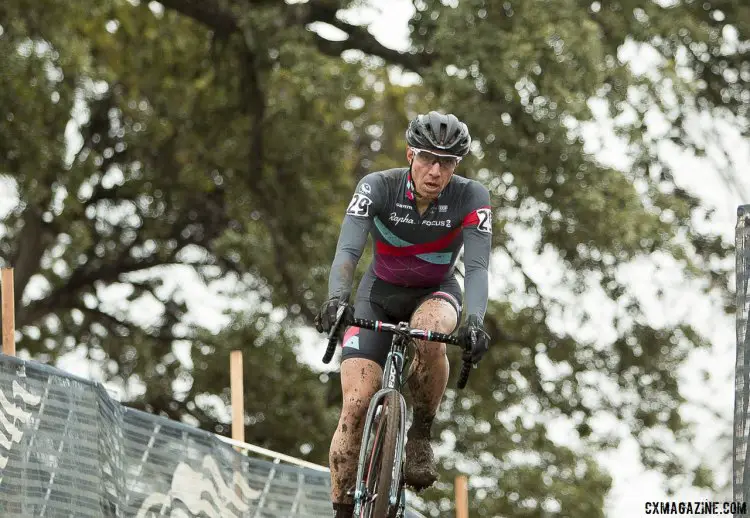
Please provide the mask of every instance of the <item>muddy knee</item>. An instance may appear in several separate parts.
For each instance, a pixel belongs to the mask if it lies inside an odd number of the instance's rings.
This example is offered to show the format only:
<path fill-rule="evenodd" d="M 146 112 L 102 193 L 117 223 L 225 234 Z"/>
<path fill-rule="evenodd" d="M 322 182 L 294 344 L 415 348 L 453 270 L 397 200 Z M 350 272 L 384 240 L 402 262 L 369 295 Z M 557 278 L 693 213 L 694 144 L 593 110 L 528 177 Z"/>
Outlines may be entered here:
<path fill-rule="evenodd" d="M 456 329 L 458 316 L 455 309 L 450 303 L 445 300 L 436 298 L 432 298 L 425 301 L 416 309 L 411 319 L 411 326 L 416 328 L 448 334 L 452 333 Z"/>
<path fill-rule="evenodd" d="M 449 334 L 453 332 L 457 324 L 457 320 L 458 316 L 455 309 L 450 303 L 443 299 L 437 298 L 430 298 L 425 301 L 415 310 L 410 323 L 412 327 L 432 331 Z M 421 356 L 426 359 L 433 358 L 440 358 L 446 356 L 446 347 L 443 343 L 417 341 L 417 347 Z"/>

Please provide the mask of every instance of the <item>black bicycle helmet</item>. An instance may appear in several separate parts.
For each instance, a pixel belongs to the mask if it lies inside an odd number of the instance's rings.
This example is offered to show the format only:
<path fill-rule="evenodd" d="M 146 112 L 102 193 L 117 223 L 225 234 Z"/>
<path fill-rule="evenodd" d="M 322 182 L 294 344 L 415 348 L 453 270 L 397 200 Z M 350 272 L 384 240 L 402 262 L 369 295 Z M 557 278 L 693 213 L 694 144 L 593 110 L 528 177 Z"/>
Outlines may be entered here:
<path fill-rule="evenodd" d="M 444 115 L 434 110 L 426 114 L 419 115 L 410 122 L 406 132 L 406 140 L 409 146 L 422 149 L 431 149 L 444 151 L 451 154 L 462 157 L 468 154 L 471 142 L 471 138 L 467 126 L 452 114 Z"/>

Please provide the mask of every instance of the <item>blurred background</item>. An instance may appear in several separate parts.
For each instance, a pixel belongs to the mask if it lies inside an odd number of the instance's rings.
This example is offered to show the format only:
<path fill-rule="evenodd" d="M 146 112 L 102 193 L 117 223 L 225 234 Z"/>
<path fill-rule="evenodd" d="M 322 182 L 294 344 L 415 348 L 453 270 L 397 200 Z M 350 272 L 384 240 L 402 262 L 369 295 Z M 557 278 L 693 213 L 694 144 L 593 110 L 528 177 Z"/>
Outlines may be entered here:
<path fill-rule="evenodd" d="M 475 143 L 456 173 L 479 180 L 489 188 L 496 217 L 487 326 L 494 344 L 464 391 L 455 391 L 452 377 L 436 430 L 443 483 L 425 493 L 416 506 L 429 516 L 451 512 L 452 480 L 458 472 L 469 474 L 472 516 L 636 516 L 653 500 L 730 500 L 734 350 L 734 224 L 737 205 L 750 202 L 748 111 L 750 104 L 750 9 L 745 1 L 403 0 L 166 0 L 160 3 L 134 0 L 3 0 L 0 10 L 0 264 L 15 267 L 18 354 L 100 382 L 123 404 L 229 436 L 229 351 L 240 348 L 245 356 L 245 441 L 324 465 L 341 402 L 337 367 L 320 363 L 324 341 L 310 326 L 325 289 L 342 215 L 357 180 L 368 172 L 405 165 L 404 131 L 409 118 L 432 109 L 455 114 L 469 125 Z"/>

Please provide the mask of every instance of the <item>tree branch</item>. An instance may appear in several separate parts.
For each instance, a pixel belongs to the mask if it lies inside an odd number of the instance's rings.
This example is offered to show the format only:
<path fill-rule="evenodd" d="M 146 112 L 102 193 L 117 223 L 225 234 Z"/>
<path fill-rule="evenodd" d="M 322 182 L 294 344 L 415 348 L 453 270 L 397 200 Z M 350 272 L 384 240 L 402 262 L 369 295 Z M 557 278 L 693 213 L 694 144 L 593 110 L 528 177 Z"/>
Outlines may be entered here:
<path fill-rule="evenodd" d="M 437 57 L 433 54 L 415 54 L 397 51 L 384 46 L 363 26 L 352 25 L 337 18 L 340 2 L 325 0 L 310 0 L 305 3 L 285 5 L 284 22 L 287 27 L 307 25 L 314 22 L 327 23 L 346 33 L 349 37 L 344 41 L 330 41 L 314 33 L 314 41 L 320 52 L 337 58 L 346 50 L 359 50 L 367 54 L 382 58 L 389 64 L 397 65 L 417 73 L 422 69 L 429 66 Z M 161 0 L 161 4 L 202 24 L 214 31 L 228 35 L 239 31 L 242 24 L 239 16 L 233 10 L 222 7 L 221 0 Z M 245 5 L 234 4 L 244 10 L 253 9 Z"/>
<path fill-rule="evenodd" d="M 124 328 L 130 333 L 138 327 L 134 324 L 122 320 L 102 310 L 93 308 L 89 308 L 80 304 L 74 307 L 79 310 L 85 315 L 89 316 L 89 322 L 92 323 L 96 322 L 105 327 L 110 334 L 119 337 L 127 336 L 128 335 L 123 333 L 117 328 Z"/>
<path fill-rule="evenodd" d="M 120 275 L 151 268 L 157 266 L 170 264 L 156 256 L 146 258 L 138 260 L 128 257 L 128 261 L 105 265 L 95 270 L 90 270 L 84 265 L 76 269 L 65 284 L 42 299 L 37 300 L 26 306 L 19 309 L 17 316 L 18 328 L 31 324 L 48 313 L 74 308 L 76 304 L 76 298 L 82 290 L 93 285 L 97 280 L 106 284 L 117 280 Z"/>
<path fill-rule="evenodd" d="M 349 36 L 345 41 L 332 41 L 315 34 L 315 42 L 321 52 L 325 54 L 337 57 L 345 50 L 359 50 L 365 53 L 382 58 L 386 63 L 398 65 L 413 72 L 417 72 L 433 63 L 435 55 L 405 53 L 385 47 L 368 31 L 367 27 L 349 24 L 337 18 L 338 7 L 332 2 L 324 0 L 311 0 L 304 4 L 296 4 L 288 6 L 288 10 L 296 10 L 295 16 L 288 17 L 287 20 L 296 20 L 298 24 L 307 24 L 315 22 L 321 22 L 329 24 L 344 32 Z"/>
<path fill-rule="evenodd" d="M 221 2 L 214 0 L 160 0 L 160 3 L 166 8 L 171 9 L 197 21 L 207 26 L 217 32 L 229 34 L 237 31 L 239 27 L 238 20 L 235 14 L 221 6 Z"/>
<path fill-rule="evenodd" d="M 18 247 L 16 253 L 11 262 L 15 269 L 14 275 L 15 291 L 14 295 L 16 307 L 21 307 L 20 302 L 26 287 L 32 276 L 39 270 L 42 257 L 47 247 L 55 239 L 49 234 L 47 226 L 42 219 L 42 212 L 35 206 L 30 204 L 24 211 L 23 218 L 24 223 L 22 231 L 18 234 Z"/>

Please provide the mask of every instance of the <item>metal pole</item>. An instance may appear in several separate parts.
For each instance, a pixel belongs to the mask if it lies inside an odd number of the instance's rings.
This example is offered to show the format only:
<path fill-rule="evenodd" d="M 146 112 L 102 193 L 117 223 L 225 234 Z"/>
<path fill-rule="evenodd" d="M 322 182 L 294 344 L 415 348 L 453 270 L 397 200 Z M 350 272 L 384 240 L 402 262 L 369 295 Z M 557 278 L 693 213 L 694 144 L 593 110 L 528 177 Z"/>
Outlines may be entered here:
<path fill-rule="evenodd" d="M 326 472 L 330 471 L 329 467 L 322 466 L 287 455 L 253 445 L 234 440 L 230 438 L 216 434 L 213 434 L 216 438 L 225 443 L 235 447 L 239 451 L 251 452 L 254 453 L 283 461 L 290 464 L 303 467 L 317 471 Z"/>

